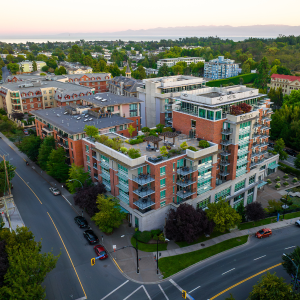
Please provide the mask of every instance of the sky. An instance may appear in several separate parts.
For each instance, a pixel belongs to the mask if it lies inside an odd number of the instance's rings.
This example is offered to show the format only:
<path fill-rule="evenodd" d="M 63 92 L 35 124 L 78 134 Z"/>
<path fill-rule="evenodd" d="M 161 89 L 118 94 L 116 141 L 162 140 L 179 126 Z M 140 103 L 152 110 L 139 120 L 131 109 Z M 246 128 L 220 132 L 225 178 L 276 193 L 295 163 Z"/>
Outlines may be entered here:
<path fill-rule="evenodd" d="M 220 0 L 191 0 L 187 1 L 173 0 L 153 0 L 149 1 L 141 0 L 133 0 L 129 1 L 121 0 L 106 1 L 92 0 L 87 1 L 77 0 L 54 0 L 48 1 L 26 0 L 14 0 L 13 2 L 7 1 L 2 1 L 1 8 L 0 36 L 16 36 L 41 34 L 111 32 L 128 30 L 147 29 L 161 27 L 192 26 L 209 25 L 228 25 L 235 26 L 275 24 L 296 26 L 300 24 L 299 14 L 300 6 L 300 0 L 287 0 L 283 2 L 278 0 L 253 0 L 249 1 L 233 0 L 226 1 Z"/>

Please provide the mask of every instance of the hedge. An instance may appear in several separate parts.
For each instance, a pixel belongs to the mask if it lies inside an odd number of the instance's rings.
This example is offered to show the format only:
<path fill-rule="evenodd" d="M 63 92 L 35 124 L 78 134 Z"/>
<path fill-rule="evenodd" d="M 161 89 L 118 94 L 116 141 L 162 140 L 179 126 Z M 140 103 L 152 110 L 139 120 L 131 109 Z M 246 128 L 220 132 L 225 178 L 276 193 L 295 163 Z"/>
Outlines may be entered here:
<path fill-rule="evenodd" d="M 250 74 L 245 74 L 225 79 L 216 80 L 210 81 L 206 83 L 206 86 L 211 87 L 220 87 L 221 83 L 222 85 L 232 83 L 236 85 L 239 85 L 240 83 L 240 79 L 241 77 L 244 81 L 243 84 L 252 83 L 257 78 L 258 74 L 256 73 L 248 73 Z"/>
<path fill-rule="evenodd" d="M 294 175 L 298 177 L 300 177 L 300 170 L 294 168 L 284 164 L 280 162 L 279 161 L 279 166 L 280 164 L 279 169 L 281 170 L 285 173 L 293 174 Z"/>

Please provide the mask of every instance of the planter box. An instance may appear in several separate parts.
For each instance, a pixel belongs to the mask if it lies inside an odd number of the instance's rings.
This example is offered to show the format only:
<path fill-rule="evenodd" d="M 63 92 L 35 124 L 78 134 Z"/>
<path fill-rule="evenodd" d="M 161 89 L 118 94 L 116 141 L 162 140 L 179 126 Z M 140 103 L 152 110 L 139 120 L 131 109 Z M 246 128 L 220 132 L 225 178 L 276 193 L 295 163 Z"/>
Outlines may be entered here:
<path fill-rule="evenodd" d="M 283 185 L 284 187 L 288 187 L 290 185 Z"/>
<path fill-rule="evenodd" d="M 298 184 L 298 182 L 293 182 L 294 185 Z"/>

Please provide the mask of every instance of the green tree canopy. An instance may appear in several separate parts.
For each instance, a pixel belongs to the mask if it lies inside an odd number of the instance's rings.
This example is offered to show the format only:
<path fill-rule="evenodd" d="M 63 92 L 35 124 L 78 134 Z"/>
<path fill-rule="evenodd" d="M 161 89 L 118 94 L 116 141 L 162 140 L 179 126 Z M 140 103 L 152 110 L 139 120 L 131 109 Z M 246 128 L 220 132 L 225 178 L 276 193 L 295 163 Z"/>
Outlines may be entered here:
<path fill-rule="evenodd" d="M 36 161 L 39 153 L 39 149 L 41 145 L 42 141 L 39 136 L 38 136 L 31 135 L 24 138 L 19 146 L 19 149 L 28 156 L 31 160 Z"/>
<path fill-rule="evenodd" d="M 60 66 L 60 67 L 55 69 L 55 75 L 60 75 L 67 74 L 67 72 L 64 66 Z"/>
<path fill-rule="evenodd" d="M 63 147 L 59 147 L 57 150 L 53 149 L 50 154 L 49 157 L 47 164 L 47 173 L 54 178 L 60 182 L 65 182 L 68 178 L 69 167 L 65 162 L 66 158 L 65 153 Z"/>
<path fill-rule="evenodd" d="M 171 75 L 170 74 L 170 70 L 169 67 L 165 64 L 164 64 L 159 68 L 158 73 L 158 77 L 162 77 Z"/>
<path fill-rule="evenodd" d="M 289 275 L 294 274 L 292 275 L 296 276 L 296 271 L 297 271 L 295 266 L 298 266 L 300 265 L 300 248 L 298 245 L 292 252 L 288 254 L 288 257 L 284 255 L 282 257 L 283 263 L 283 267 L 285 270 Z M 298 273 L 298 280 L 300 276 L 300 273 Z M 292 263 L 291 259 L 292 260 L 294 261 L 295 265 Z"/>
<path fill-rule="evenodd" d="M 7 170 L 8 179 L 10 183 L 10 187 L 11 185 L 11 181 L 14 177 L 15 175 L 15 171 L 16 167 L 15 167 L 8 162 L 10 161 L 5 161 L 5 165 L 3 160 L 0 163 L 0 194 L 5 194 L 8 189 L 9 189 L 7 179 L 6 172 Z"/>
<path fill-rule="evenodd" d="M 97 201 L 99 212 L 95 214 L 93 218 L 92 219 L 99 228 L 102 231 L 106 233 L 110 233 L 116 228 L 120 227 L 125 217 L 125 213 L 120 211 L 121 210 L 118 199 L 111 197 L 105 197 L 104 195 L 100 195 L 97 197 Z"/>
<path fill-rule="evenodd" d="M 274 148 L 274 152 L 275 150 L 279 155 L 279 159 L 282 160 L 286 159 L 288 156 L 286 152 L 284 151 L 285 147 L 285 144 L 283 139 L 281 138 L 279 139 L 275 142 Z"/>
<path fill-rule="evenodd" d="M 226 202 L 222 199 L 221 198 L 218 202 L 210 203 L 206 206 L 209 208 L 205 211 L 207 215 L 208 219 L 213 220 L 216 225 L 215 226 L 215 231 L 223 232 L 230 229 L 234 227 L 241 222 L 241 216 L 237 213 L 235 209 L 230 206 L 228 202 Z"/>
<path fill-rule="evenodd" d="M 53 137 L 51 136 L 47 136 L 49 137 L 44 138 L 40 148 L 39 147 L 38 162 L 39 166 L 44 170 L 48 169 L 47 168 L 47 165 L 50 154 L 55 147 L 55 141 Z"/>
<path fill-rule="evenodd" d="M 68 56 L 68 60 L 71 62 L 80 62 L 81 60 L 82 53 L 82 49 L 77 45 L 75 45 L 77 44 L 73 45 L 70 51 Z"/>
<path fill-rule="evenodd" d="M 16 63 L 9 63 L 7 66 L 7 67 L 11 72 L 12 74 L 16 74 L 19 70 L 19 65 Z"/>
<path fill-rule="evenodd" d="M 73 194 L 80 188 L 83 186 L 88 186 L 92 184 L 92 181 L 89 172 L 85 172 L 83 168 L 84 167 L 77 166 L 74 164 L 73 163 L 71 167 L 69 170 L 69 178 L 66 184 L 70 192 Z"/>
<path fill-rule="evenodd" d="M 258 76 L 255 80 L 254 85 L 258 88 L 266 91 L 267 89 L 267 85 L 269 82 L 269 73 L 270 67 L 268 63 L 268 61 L 266 57 L 263 57 L 259 65 L 257 66 Z"/>
<path fill-rule="evenodd" d="M 85 125 L 84 130 L 89 137 L 94 137 L 99 135 L 99 132 L 98 128 L 94 127 L 96 126 L 90 125 Z"/>

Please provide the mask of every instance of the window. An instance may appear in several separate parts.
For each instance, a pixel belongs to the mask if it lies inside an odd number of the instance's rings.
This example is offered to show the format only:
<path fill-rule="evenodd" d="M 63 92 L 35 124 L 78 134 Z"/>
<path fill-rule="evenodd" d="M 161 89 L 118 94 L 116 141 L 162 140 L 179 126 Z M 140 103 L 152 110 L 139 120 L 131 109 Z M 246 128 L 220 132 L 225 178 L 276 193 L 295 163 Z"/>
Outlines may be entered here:
<path fill-rule="evenodd" d="M 70 143 L 71 149 L 73 149 L 73 145 L 72 142 Z"/>
<path fill-rule="evenodd" d="M 50 102 L 50 105 L 53 105 L 53 102 Z"/>
<path fill-rule="evenodd" d="M 136 125 L 139 125 L 138 118 L 136 121 Z"/>
<path fill-rule="evenodd" d="M 254 175 L 250 177 L 249 178 L 249 185 L 255 182 L 255 175 Z"/>
<path fill-rule="evenodd" d="M 173 186 L 173 195 L 175 192 L 175 186 Z"/>
<path fill-rule="evenodd" d="M 123 172 L 128 174 L 128 169 L 125 167 L 119 164 L 118 165 L 118 170 L 122 171 Z"/>
<path fill-rule="evenodd" d="M 195 120 L 191 120 L 191 127 L 194 128 L 196 127 L 196 121 Z"/>
<path fill-rule="evenodd" d="M 211 111 L 207 110 L 207 119 L 212 120 L 214 120 L 214 111 Z"/>
<path fill-rule="evenodd" d="M 165 179 L 161 179 L 160 182 L 160 187 L 162 188 L 166 186 L 166 179 L 164 178 Z"/>
<path fill-rule="evenodd" d="M 49 90 L 49 93 L 52 94 L 52 90 Z"/>
<path fill-rule="evenodd" d="M 164 190 L 160 192 L 160 200 L 164 199 L 166 196 L 166 190 Z"/>
<path fill-rule="evenodd" d="M 249 204 L 253 202 L 253 194 L 249 195 L 248 194 L 247 200 L 247 204 Z"/>
<path fill-rule="evenodd" d="M 27 105 L 24 105 L 23 107 L 26 111 L 27 109 Z"/>
<path fill-rule="evenodd" d="M 87 159 L 88 164 L 90 162 L 90 158 L 88 155 L 86 157 Z"/>
<path fill-rule="evenodd" d="M 85 144 L 86 152 L 89 152 L 89 147 L 90 146 L 86 145 Z"/>
<path fill-rule="evenodd" d="M 118 110 L 120 110 L 120 106 L 118 106 Z"/>
<path fill-rule="evenodd" d="M 236 185 L 235 183 L 235 192 L 236 192 L 244 188 L 245 186 L 245 180 L 244 180 L 240 182 L 239 181 Z"/>
<path fill-rule="evenodd" d="M 47 96 L 46 97 L 45 95 L 44 100 L 47 100 Z"/>
<path fill-rule="evenodd" d="M 254 188 L 252 188 L 248 190 L 248 195 L 255 193 L 254 192 Z"/>
<path fill-rule="evenodd" d="M 222 114 L 221 111 L 216 111 L 216 120 L 220 120 L 222 118 Z"/>
<path fill-rule="evenodd" d="M 201 209 L 207 208 L 207 206 L 210 202 L 211 197 L 210 199 L 210 197 L 207 198 L 197 203 L 197 208 L 203 208 Z"/>
<path fill-rule="evenodd" d="M 160 176 L 164 176 L 166 173 L 166 167 L 164 166 L 165 167 L 161 167 L 160 170 Z"/>
<path fill-rule="evenodd" d="M 38 103 L 38 107 L 40 108 L 41 107 L 41 103 Z"/>
<path fill-rule="evenodd" d="M 223 190 L 216 194 L 215 195 L 215 202 L 219 201 L 220 198 L 225 198 L 229 196 L 230 196 L 231 192 L 229 191 L 231 190 L 230 187 L 228 188 Z"/>
<path fill-rule="evenodd" d="M 166 205 L 166 201 L 162 201 L 161 203 L 160 201 L 160 207 L 162 207 Z"/>
<path fill-rule="evenodd" d="M 175 173 L 173 176 L 173 183 L 175 183 Z"/>
<path fill-rule="evenodd" d="M 107 109 L 107 111 L 114 112 L 114 106 L 108 106 Z"/>
<path fill-rule="evenodd" d="M 119 130 L 123 130 L 123 125 L 120 125 L 120 126 Z"/>
<path fill-rule="evenodd" d="M 204 118 L 205 118 L 206 112 L 206 110 L 205 109 L 201 109 L 200 107 L 199 112 L 199 117 Z"/>
<path fill-rule="evenodd" d="M 125 131 L 127 128 L 127 124 L 125 124 L 124 127 Z"/>
<path fill-rule="evenodd" d="M 33 101 L 32 97 L 30 100 L 31 104 Z"/>
<path fill-rule="evenodd" d="M 89 173 L 91 170 L 90 166 L 87 166 L 88 170 Z"/>
<path fill-rule="evenodd" d="M 30 107 L 33 108 L 34 108 L 34 104 L 31 104 Z"/>

